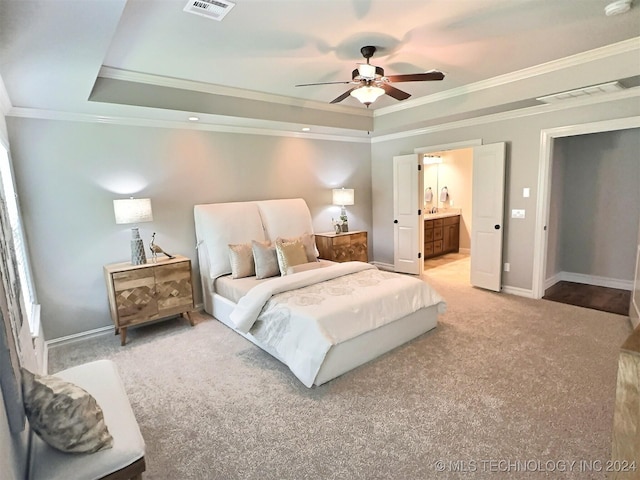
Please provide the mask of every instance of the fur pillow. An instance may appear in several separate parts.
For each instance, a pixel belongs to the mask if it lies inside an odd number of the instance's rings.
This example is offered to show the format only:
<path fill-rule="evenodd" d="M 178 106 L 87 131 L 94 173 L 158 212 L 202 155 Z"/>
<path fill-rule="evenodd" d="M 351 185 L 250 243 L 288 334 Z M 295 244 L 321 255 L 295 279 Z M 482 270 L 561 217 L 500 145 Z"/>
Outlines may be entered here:
<path fill-rule="evenodd" d="M 269 242 L 264 242 L 252 241 L 252 247 L 255 264 L 256 276 L 257 279 L 262 279 L 278 275 L 280 274 L 277 255 L 276 251 L 276 247 Z"/>
<path fill-rule="evenodd" d="M 103 412 L 93 396 L 80 387 L 54 376 L 40 376 L 22 368 L 22 387 L 25 412 L 31 427 L 47 444 L 63 452 L 76 453 L 92 453 L 113 447 L 113 438 L 109 432 L 104 420 Z"/>
<path fill-rule="evenodd" d="M 276 240 L 276 249 L 279 267 L 282 275 L 287 275 L 290 267 L 302 264 L 307 263 L 307 256 L 303 245 L 301 241 L 297 240 L 293 242 L 288 242 L 281 239 Z"/>
<path fill-rule="evenodd" d="M 256 275 L 255 268 L 254 258 L 251 244 L 229 244 L 229 254 L 232 273 L 232 278 L 237 279 Z"/>

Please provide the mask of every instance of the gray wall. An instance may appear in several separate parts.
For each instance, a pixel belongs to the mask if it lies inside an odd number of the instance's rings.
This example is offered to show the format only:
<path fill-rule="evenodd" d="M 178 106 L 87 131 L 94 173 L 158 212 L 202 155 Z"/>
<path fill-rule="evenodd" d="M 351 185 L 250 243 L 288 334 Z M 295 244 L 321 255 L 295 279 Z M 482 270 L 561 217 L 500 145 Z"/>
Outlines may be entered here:
<path fill-rule="evenodd" d="M 459 142 L 480 138 L 484 143 L 507 142 L 507 164 L 505 202 L 505 212 L 515 209 L 526 209 L 526 218 L 515 220 L 505 218 L 503 259 L 511 264 L 511 272 L 503 272 L 503 285 L 528 290 L 532 290 L 533 257 L 539 157 L 541 129 L 587 123 L 597 121 L 640 115 L 640 103 L 620 100 L 517 118 L 450 129 L 438 128 L 432 132 L 400 139 L 374 142 L 372 146 L 372 178 L 374 253 L 375 260 L 384 263 L 393 263 L 393 205 L 392 160 L 395 155 L 412 153 L 415 148 Z M 525 187 L 531 188 L 531 198 L 523 198 L 521 190 Z"/>
<path fill-rule="evenodd" d="M 104 264 L 130 260 L 130 225 L 115 225 L 112 204 L 113 198 L 151 197 L 155 221 L 140 224 L 141 235 L 147 245 L 153 232 L 157 232 L 156 240 L 166 251 L 190 257 L 193 264 L 197 303 L 201 302 L 201 288 L 197 270 L 193 210 L 194 204 L 263 199 L 303 197 L 310 207 L 316 231 L 331 231 L 331 217 L 339 214 L 339 207 L 331 206 L 331 187 L 355 188 L 355 205 L 349 207 L 350 228 L 371 231 L 371 193 L 370 146 L 366 143 L 343 142 L 271 136 L 219 133 L 200 130 L 185 130 L 18 118 L 7 118 L 18 191 L 21 197 L 25 226 L 28 237 L 37 293 L 41 305 L 45 337 L 50 339 L 111 325 L 102 270 Z"/>
<path fill-rule="evenodd" d="M 558 179 L 553 178 L 552 183 L 560 185 L 552 191 L 560 195 L 556 202 L 552 195 L 552 204 L 559 208 L 561 221 L 556 225 L 560 232 L 559 251 L 557 262 L 560 271 L 596 276 L 619 280 L 633 281 L 635 263 L 629 259 L 635 259 L 640 211 L 640 129 L 627 130 L 575 136 L 556 139 L 555 151 L 560 150 L 558 159 L 554 156 L 553 161 L 563 173 Z"/>

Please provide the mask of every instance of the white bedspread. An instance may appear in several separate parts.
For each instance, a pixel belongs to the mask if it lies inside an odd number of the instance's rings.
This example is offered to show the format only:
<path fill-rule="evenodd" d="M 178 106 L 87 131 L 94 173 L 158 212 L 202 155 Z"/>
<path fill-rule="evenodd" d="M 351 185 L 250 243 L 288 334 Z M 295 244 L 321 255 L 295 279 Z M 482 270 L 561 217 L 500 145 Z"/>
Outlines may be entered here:
<path fill-rule="evenodd" d="M 312 384 L 330 347 L 387 324 L 425 307 L 438 305 L 439 314 L 445 311 L 445 302 L 428 284 L 414 277 L 381 271 L 372 265 L 360 262 L 346 262 L 323 268 L 281 277 L 254 287 L 238 303 L 230 317 L 239 331 L 252 334 L 259 340 L 272 348 L 298 378 L 309 388 Z"/>

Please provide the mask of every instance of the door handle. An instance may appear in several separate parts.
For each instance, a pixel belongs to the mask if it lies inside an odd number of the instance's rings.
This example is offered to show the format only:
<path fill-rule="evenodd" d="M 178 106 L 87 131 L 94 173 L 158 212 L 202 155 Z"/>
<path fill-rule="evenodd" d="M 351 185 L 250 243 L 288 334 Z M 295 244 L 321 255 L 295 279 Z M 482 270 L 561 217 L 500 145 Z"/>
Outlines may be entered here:
<path fill-rule="evenodd" d="M 398 220 L 396 220 L 398 219 L 394 220 L 393 224 L 394 222 L 394 224 L 398 224 Z"/>
<path fill-rule="evenodd" d="M 495 226 L 494 224 L 494 229 L 498 230 L 500 229 L 500 225 L 496 224 Z"/>

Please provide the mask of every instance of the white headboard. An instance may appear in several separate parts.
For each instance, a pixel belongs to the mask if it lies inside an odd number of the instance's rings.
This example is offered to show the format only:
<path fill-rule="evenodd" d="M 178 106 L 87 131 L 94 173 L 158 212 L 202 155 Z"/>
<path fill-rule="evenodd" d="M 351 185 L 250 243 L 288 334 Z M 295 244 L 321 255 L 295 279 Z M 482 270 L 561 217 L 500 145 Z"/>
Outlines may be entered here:
<path fill-rule="evenodd" d="M 198 247 L 198 254 L 201 277 L 212 280 L 222 275 L 231 273 L 231 268 L 228 251 L 228 244 L 249 243 L 253 240 L 262 241 L 274 241 L 279 237 L 290 237 L 299 236 L 305 233 L 314 233 L 310 211 L 303 198 L 194 205 L 195 230 Z"/>

